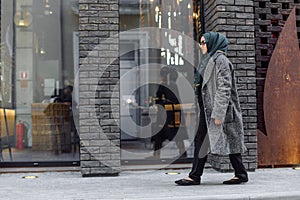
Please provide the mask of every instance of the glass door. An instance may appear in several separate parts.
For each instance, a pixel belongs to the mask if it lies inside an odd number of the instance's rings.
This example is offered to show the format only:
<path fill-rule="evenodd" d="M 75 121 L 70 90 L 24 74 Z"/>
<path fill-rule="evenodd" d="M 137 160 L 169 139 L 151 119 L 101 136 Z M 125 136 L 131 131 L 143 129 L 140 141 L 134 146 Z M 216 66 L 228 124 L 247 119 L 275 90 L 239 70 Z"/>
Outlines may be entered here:
<path fill-rule="evenodd" d="M 120 0 L 120 65 L 121 73 L 120 80 L 121 86 L 120 91 L 121 113 L 121 146 L 123 163 L 136 164 L 171 162 L 178 160 L 184 161 L 192 158 L 193 150 L 192 145 L 195 128 L 192 122 L 196 117 L 195 113 L 193 85 L 193 77 L 195 62 L 197 60 L 198 52 L 195 47 L 197 38 L 202 31 L 200 17 L 201 1 L 191 0 Z"/>
<path fill-rule="evenodd" d="M 78 164 L 79 158 L 79 138 L 74 124 L 72 112 L 72 95 L 74 80 L 74 69 L 78 69 L 77 63 L 78 49 L 78 1 L 74 0 L 26 0 L 22 1 L 12 0 L 1 0 L 1 62 L 0 71 L 1 79 L 0 92 L 0 164 L 9 163 L 36 163 L 34 164 L 57 162 L 68 162 Z"/>

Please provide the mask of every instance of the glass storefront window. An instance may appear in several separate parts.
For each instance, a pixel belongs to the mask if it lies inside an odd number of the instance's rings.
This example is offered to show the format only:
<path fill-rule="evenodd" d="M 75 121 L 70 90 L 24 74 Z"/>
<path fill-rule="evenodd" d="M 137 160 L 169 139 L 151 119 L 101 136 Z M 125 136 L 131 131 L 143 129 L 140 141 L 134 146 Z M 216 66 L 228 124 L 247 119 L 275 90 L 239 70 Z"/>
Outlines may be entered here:
<path fill-rule="evenodd" d="M 195 118 L 193 83 L 193 78 L 195 62 L 199 53 L 195 51 L 192 41 L 197 40 L 201 31 L 201 22 L 200 18 L 201 0 L 120 0 L 120 68 L 121 136 L 122 160 L 126 163 L 130 163 L 134 160 L 156 160 L 187 158 L 192 157 L 193 151 L 191 146 L 195 129 L 192 122 Z"/>
<path fill-rule="evenodd" d="M 7 162 L 72 161 L 79 161 L 79 138 L 73 122 L 73 118 L 71 110 L 72 98 L 72 90 L 74 82 L 74 74 L 78 68 L 78 0 L 60 0 L 56 1 L 50 0 L 1 0 L 1 39 L 0 76 L 1 80 L 0 91 L 0 161 Z"/>

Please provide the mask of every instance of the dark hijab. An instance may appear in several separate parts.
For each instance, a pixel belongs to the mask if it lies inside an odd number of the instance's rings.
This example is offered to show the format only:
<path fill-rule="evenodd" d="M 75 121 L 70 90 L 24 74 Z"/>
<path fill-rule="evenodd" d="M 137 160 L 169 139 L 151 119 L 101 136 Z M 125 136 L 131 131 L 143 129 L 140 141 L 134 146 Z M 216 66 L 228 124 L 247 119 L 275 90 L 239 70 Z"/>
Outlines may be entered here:
<path fill-rule="evenodd" d="M 228 43 L 228 42 L 227 38 L 223 35 L 219 33 L 215 32 L 209 32 L 202 35 L 205 39 L 206 44 L 207 48 L 207 53 L 206 55 L 202 55 L 202 58 L 200 63 L 195 71 L 195 78 L 194 83 L 197 85 L 202 84 L 202 80 L 203 80 L 201 75 L 203 75 L 204 71 L 209 60 L 217 51 L 221 52 L 225 54 L 227 53 Z"/>
<path fill-rule="evenodd" d="M 205 33 L 203 36 L 205 39 L 209 55 L 212 56 L 218 51 L 222 51 L 224 53 L 228 52 L 227 51 L 228 45 L 228 41 L 225 36 L 219 33 L 215 32 L 207 32 L 209 33 Z"/>

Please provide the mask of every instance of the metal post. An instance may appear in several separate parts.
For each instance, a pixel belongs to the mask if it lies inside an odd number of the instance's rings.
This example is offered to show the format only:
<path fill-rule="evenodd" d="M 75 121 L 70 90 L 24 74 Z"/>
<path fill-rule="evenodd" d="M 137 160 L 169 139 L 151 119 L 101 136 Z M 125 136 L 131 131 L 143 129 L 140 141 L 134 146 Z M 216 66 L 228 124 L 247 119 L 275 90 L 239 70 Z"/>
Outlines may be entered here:
<path fill-rule="evenodd" d="M 11 147 L 9 139 L 9 129 L 7 119 L 6 113 L 6 109 L 4 108 L 3 107 L 4 115 L 6 129 L 7 139 L 7 143 L 9 151 L 10 159 L 12 162 L 12 154 Z"/>
<path fill-rule="evenodd" d="M 200 2 L 200 10 L 201 8 L 200 13 L 201 28 L 201 32 L 204 33 L 205 33 L 205 21 L 204 8 L 204 4 L 203 0 L 199 0 Z"/>

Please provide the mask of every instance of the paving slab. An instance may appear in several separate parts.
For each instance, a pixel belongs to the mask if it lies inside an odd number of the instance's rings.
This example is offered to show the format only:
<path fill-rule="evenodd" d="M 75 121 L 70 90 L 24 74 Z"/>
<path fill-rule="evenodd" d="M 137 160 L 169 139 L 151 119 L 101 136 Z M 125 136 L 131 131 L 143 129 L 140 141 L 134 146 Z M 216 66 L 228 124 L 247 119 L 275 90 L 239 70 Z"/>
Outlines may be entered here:
<path fill-rule="evenodd" d="M 0 199 L 57 199 L 66 199 L 79 200 L 83 199 L 102 200 L 194 200 L 217 200 L 221 199 L 226 200 L 233 200 L 238 199 L 247 200 L 251 199 L 255 200 L 270 199 L 300 199 L 300 170 L 295 170 L 291 168 L 278 168 L 274 169 L 259 169 L 254 172 L 249 172 L 249 183 L 238 185 L 223 185 L 222 182 L 232 177 L 233 173 L 221 173 L 211 169 L 205 169 L 201 185 L 193 186 L 178 186 L 173 182 L 188 175 L 189 169 L 175 170 L 152 170 L 130 171 L 123 171 L 118 177 L 95 177 L 83 178 L 80 172 L 73 171 L 69 172 L 49 172 L 39 173 L 35 172 L 27 173 L 6 173 L 0 174 Z M 35 175 L 39 177 L 35 179 L 27 179 L 21 178 L 27 175 Z M 176 175 L 167 175 L 166 172 L 176 172 L 181 173 Z"/>

